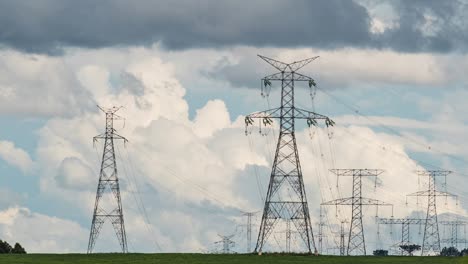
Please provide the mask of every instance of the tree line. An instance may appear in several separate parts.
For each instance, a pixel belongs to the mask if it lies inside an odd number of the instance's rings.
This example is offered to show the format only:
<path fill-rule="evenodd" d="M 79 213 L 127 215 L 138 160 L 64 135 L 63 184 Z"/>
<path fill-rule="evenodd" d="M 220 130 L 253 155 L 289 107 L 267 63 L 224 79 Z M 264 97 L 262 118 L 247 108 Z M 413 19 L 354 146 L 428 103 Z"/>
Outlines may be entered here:
<path fill-rule="evenodd" d="M 4 241 L 0 240 L 0 254 L 25 254 L 27 253 L 25 249 L 18 243 L 14 243 L 16 244 L 12 247 L 7 241 Z"/>

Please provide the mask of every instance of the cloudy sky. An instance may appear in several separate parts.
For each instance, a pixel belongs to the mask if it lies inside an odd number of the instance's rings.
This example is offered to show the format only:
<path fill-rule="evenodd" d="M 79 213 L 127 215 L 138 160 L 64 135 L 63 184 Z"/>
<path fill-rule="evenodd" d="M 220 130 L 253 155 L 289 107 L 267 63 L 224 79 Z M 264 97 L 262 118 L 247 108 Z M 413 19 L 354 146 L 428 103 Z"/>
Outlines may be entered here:
<path fill-rule="evenodd" d="M 438 188 L 458 194 L 459 200 L 439 198 L 438 211 L 447 219 L 466 216 L 468 196 L 465 186 L 468 175 L 467 118 L 468 25 L 466 1 L 370 1 L 366 0 L 266 1 L 72 1 L 64 0 L 16 1 L 0 0 L 0 212 L 0 238 L 12 243 L 19 241 L 31 252 L 86 252 L 103 143 L 93 146 L 92 137 L 103 132 L 105 116 L 95 106 L 125 106 L 118 113 L 127 120 L 115 123 L 116 130 L 131 141 L 125 146 L 119 143 L 116 151 L 130 252 L 204 252 L 216 249 L 217 234 L 233 235 L 238 253 L 246 251 L 244 211 L 260 211 L 266 191 L 276 139 L 275 128 L 264 137 L 255 131 L 245 136 L 243 116 L 251 112 L 278 106 L 280 94 L 276 83 L 267 99 L 260 96 L 260 78 L 275 71 L 255 55 L 259 54 L 289 62 L 313 56 L 321 57 L 302 69 L 302 73 L 313 77 L 319 85 L 312 99 L 306 87 L 297 87 L 297 105 L 331 117 L 338 124 L 330 131 L 320 128 L 309 130 L 299 123 L 297 136 L 315 235 L 321 202 L 350 195 L 350 181 L 337 178 L 327 171 L 333 168 L 377 168 L 386 170 L 377 181 L 364 181 L 364 195 L 393 203 L 395 217 L 423 216 L 425 199 L 406 199 L 406 195 L 424 188 L 427 179 L 417 177 L 415 171 L 445 169 L 453 171 L 446 181 L 439 179 Z M 368 248 L 387 247 L 398 240 L 398 232 L 390 236 L 388 228 L 380 227 L 380 237 L 376 235 L 375 207 L 364 210 Z M 349 209 L 328 208 L 323 249 L 331 254 L 336 245 L 335 225 L 349 216 Z M 119 246 L 110 226 L 104 228 L 96 246 L 98 251 L 119 251 Z M 284 231 L 278 229 L 266 247 L 274 250 L 284 244 Z M 391 212 L 382 208 L 378 215 L 389 218 Z M 292 242 L 300 249 L 300 240 L 297 236 Z M 254 226 L 254 237 L 259 226 Z"/>

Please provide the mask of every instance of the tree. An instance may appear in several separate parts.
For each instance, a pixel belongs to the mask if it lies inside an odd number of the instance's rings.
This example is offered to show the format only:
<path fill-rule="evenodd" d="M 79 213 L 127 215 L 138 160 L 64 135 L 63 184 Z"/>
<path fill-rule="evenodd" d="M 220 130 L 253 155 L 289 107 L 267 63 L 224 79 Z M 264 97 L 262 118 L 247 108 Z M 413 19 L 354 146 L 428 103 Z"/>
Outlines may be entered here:
<path fill-rule="evenodd" d="M 11 253 L 12 249 L 11 245 L 9 244 L 5 241 L 0 240 L 0 254 L 7 254 Z"/>
<path fill-rule="evenodd" d="M 11 252 L 11 253 L 16 254 L 26 254 L 26 252 L 24 248 L 18 243 L 15 243 L 15 244 Z"/>
<path fill-rule="evenodd" d="M 460 254 L 460 253 L 457 248 L 453 247 L 444 247 L 441 252 L 440 255 L 443 256 L 459 256 Z"/>
<path fill-rule="evenodd" d="M 420 250 L 422 246 L 414 244 L 409 244 L 407 245 L 400 245 L 400 248 L 406 252 L 411 256 L 413 256 L 413 252 L 417 250 Z"/>
<path fill-rule="evenodd" d="M 463 249 L 461 252 L 460 250 L 460 255 L 463 256 L 468 256 L 468 248 Z"/>
<path fill-rule="evenodd" d="M 377 250 L 373 251 L 373 255 L 376 256 L 388 256 L 388 250 L 378 249 L 380 250 Z"/>

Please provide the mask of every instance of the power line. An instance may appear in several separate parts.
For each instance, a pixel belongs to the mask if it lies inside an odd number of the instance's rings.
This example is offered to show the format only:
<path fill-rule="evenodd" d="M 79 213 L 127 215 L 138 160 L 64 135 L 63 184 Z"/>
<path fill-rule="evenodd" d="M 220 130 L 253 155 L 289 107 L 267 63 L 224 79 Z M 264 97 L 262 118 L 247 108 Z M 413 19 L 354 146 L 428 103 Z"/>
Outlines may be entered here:
<path fill-rule="evenodd" d="M 386 130 L 398 135 L 411 141 L 417 145 L 424 147 L 425 149 L 429 149 L 433 151 L 437 152 L 442 155 L 461 162 L 465 164 L 468 163 L 467 161 L 461 158 L 449 153 L 444 152 L 427 145 L 407 136 L 402 135 L 396 130 L 390 127 L 375 120 L 364 114 L 355 107 L 348 103 L 342 100 L 325 90 L 317 87 L 319 89 L 325 94 L 332 98 L 337 102 L 343 105 L 349 109 L 354 113 L 360 116 L 365 118 L 371 122 L 376 124 L 381 127 L 386 129 Z M 441 168 L 435 165 L 417 160 L 419 162 L 429 165 L 434 168 L 441 169 Z M 468 174 L 466 174 L 455 172 L 460 175 L 468 176 Z"/>

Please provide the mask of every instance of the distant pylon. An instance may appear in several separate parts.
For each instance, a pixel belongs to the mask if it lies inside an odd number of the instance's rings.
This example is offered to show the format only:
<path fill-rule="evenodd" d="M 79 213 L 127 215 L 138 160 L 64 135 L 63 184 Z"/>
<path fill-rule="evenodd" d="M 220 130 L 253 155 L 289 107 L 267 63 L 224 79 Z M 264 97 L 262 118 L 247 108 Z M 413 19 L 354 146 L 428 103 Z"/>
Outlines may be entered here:
<path fill-rule="evenodd" d="M 425 223 L 425 219 L 405 218 L 379 218 L 378 223 L 379 224 L 383 224 L 390 225 L 399 224 L 402 226 L 401 235 L 401 240 L 398 246 L 405 245 L 409 245 L 410 243 L 410 225 L 420 225 L 423 223 Z M 399 248 L 399 251 L 401 255 L 410 255 L 408 252 L 403 250 L 404 249 Z"/>
<path fill-rule="evenodd" d="M 324 225 L 325 225 L 323 220 L 324 216 L 322 209 L 322 207 L 320 207 L 320 211 L 319 222 L 318 227 L 319 225 L 318 236 L 318 253 L 321 254 L 322 254 L 323 248 L 323 236 L 324 238 L 323 229 Z"/>
<path fill-rule="evenodd" d="M 106 124 L 105 133 L 98 135 L 93 138 L 94 142 L 100 139 L 104 139 L 104 147 L 98 184 L 90 234 L 87 253 L 92 253 L 101 229 L 105 221 L 109 220 L 113 226 L 123 253 L 128 253 L 126 235 L 120 192 L 114 146 L 114 139 L 120 139 L 127 143 L 127 139 L 117 134 L 113 126 L 114 120 L 123 119 L 115 113 L 121 108 L 117 107 L 106 109 L 98 106 L 100 110 L 106 114 Z M 111 205 L 103 205 L 100 203 L 102 198 L 106 193 L 112 197 L 115 203 Z"/>
<path fill-rule="evenodd" d="M 246 212 L 242 214 L 247 217 L 247 223 L 246 227 L 247 231 L 247 253 L 249 253 L 251 252 L 252 228 L 252 217 L 258 212 Z"/>
<path fill-rule="evenodd" d="M 322 205 L 352 205 L 352 214 L 348 242 L 347 255 L 366 255 L 365 237 L 364 234 L 362 207 L 364 205 L 387 206 L 391 206 L 393 205 L 374 199 L 366 198 L 362 197 L 362 177 L 371 176 L 376 177 L 381 174 L 384 170 L 358 169 L 333 169 L 332 172 L 339 176 L 353 176 L 353 188 L 352 197 L 338 199 L 322 203 Z"/>
<path fill-rule="evenodd" d="M 452 247 L 458 248 L 459 243 L 460 244 L 466 244 L 467 242 L 466 237 L 460 239 L 458 235 L 459 229 L 459 227 L 465 227 L 468 223 L 467 221 L 456 220 L 454 221 L 441 221 L 440 224 L 446 226 L 450 227 L 450 236 L 449 238 L 445 238 L 441 240 L 441 243 L 446 243 L 450 245 Z"/>
<path fill-rule="evenodd" d="M 295 123 L 297 119 L 306 120 L 308 125 L 316 126 L 319 120 L 324 120 L 327 126 L 334 125 L 333 121 L 327 117 L 313 112 L 301 109 L 295 106 L 295 83 L 306 81 L 310 87 L 317 85 L 312 78 L 298 73 L 297 71 L 317 58 L 315 57 L 291 63 L 285 63 L 262 56 L 258 56 L 279 71 L 262 79 L 262 94 L 265 87 L 267 91 L 273 81 L 281 81 L 281 107 L 275 108 L 247 115 L 245 119 L 246 126 L 253 125 L 257 119 L 260 126 L 270 126 L 274 119 L 278 119 L 280 124 L 280 131 L 267 193 L 255 251 L 261 254 L 263 247 L 278 221 L 292 221 L 305 244 L 308 252 L 316 251 L 309 211 L 297 147 L 295 132 Z"/>
<path fill-rule="evenodd" d="M 344 224 L 347 222 L 343 220 L 342 222 L 341 220 L 340 233 L 340 241 L 339 250 L 340 256 L 344 256 L 346 251 L 345 240 L 345 233 Z"/>
<path fill-rule="evenodd" d="M 424 176 L 428 177 L 428 186 L 427 190 L 421 191 L 407 195 L 410 196 L 414 196 L 418 197 L 422 196 L 428 198 L 427 212 L 425 222 L 424 236 L 423 237 L 422 255 L 430 255 L 432 251 L 432 253 L 436 255 L 440 253 L 441 250 L 440 239 L 438 222 L 436 196 L 452 196 L 456 197 L 456 196 L 446 192 L 436 191 L 435 177 L 445 177 L 451 173 L 450 171 L 419 171 L 417 172 L 419 176 Z"/>
<path fill-rule="evenodd" d="M 229 236 L 223 235 L 219 235 L 218 233 L 218 235 L 222 240 L 215 242 L 215 244 L 221 244 L 222 246 L 222 253 L 224 254 L 228 254 L 235 253 L 230 249 L 235 246 L 235 242 L 231 240 L 233 239 L 234 235 L 227 235 Z"/>

